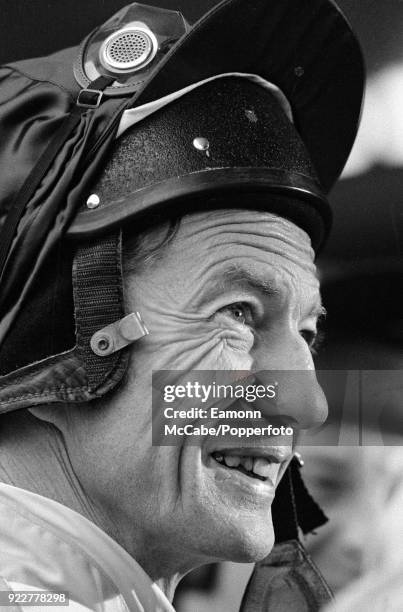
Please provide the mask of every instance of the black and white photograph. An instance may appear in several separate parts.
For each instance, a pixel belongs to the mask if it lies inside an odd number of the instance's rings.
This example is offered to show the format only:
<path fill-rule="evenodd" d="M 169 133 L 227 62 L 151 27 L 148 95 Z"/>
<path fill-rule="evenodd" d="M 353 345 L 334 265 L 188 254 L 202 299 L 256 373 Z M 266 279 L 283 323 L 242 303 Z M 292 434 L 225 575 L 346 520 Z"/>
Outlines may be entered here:
<path fill-rule="evenodd" d="M 72 612 L 403 612 L 403 1 L 395 0 L 113 0 L 0 0 L 0 612 L 44 612 L 50 609 Z"/>

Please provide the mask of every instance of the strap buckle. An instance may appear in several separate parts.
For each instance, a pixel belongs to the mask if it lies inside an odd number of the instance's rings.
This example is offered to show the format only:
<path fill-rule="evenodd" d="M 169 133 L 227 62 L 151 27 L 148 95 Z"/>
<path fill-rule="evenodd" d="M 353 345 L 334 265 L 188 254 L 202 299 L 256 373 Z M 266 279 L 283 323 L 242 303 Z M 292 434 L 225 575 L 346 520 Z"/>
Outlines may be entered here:
<path fill-rule="evenodd" d="M 78 95 L 76 103 L 78 107 L 88 108 L 92 108 L 94 109 L 99 107 L 103 96 L 103 91 L 95 89 L 86 88 L 81 90 Z"/>
<path fill-rule="evenodd" d="M 92 337 L 90 341 L 90 345 L 93 352 L 100 357 L 104 357 L 112 354 L 140 339 L 149 333 L 143 321 L 139 312 L 133 312 L 116 322 L 111 324 L 96 332 Z"/>

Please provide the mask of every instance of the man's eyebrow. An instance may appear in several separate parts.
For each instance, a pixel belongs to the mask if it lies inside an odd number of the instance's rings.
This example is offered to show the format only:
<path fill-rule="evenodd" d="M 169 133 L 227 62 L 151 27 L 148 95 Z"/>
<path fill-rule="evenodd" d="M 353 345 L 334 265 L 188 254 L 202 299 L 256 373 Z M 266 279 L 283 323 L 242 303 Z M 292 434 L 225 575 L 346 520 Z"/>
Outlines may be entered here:
<path fill-rule="evenodd" d="M 264 294 L 272 296 L 279 295 L 281 291 L 274 279 L 258 276 L 247 268 L 243 266 L 233 264 L 228 266 L 211 278 L 203 298 L 207 300 L 218 291 L 223 291 L 235 287 L 248 287 L 256 290 Z M 317 300 L 308 314 L 309 317 L 315 317 L 319 319 L 326 317 L 327 312 L 321 301 L 319 292 Z"/>
<path fill-rule="evenodd" d="M 226 268 L 221 272 L 222 276 L 221 283 L 218 281 L 218 285 L 224 289 L 228 284 L 240 286 L 247 286 L 269 295 L 279 294 L 280 292 L 274 281 L 257 275 L 246 268 L 242 266 L 237 266 L 233 265 Z"/>
<path fill-rule="evenodd" d="M 202 304 L 216 297 L 218 294 L 236 289 L 253 289 L 265 294 L 273 296 L 279 294 L 279 290 L 275 283 L 269 279 L 257 276 L 248 269 L 242 266 L 232 264 L 216 272 L 211 276 L 201 292 L 200 297 Z"/>

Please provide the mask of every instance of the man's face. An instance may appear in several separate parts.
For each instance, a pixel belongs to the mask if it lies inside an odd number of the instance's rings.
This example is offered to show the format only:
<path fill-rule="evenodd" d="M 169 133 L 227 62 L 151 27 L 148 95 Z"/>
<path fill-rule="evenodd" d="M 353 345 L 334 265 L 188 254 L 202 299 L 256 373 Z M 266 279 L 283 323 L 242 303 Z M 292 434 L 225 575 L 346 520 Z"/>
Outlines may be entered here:
<path fill-rule="evenodd" d="M 292 223 L 264 212 L 231 210 L 194 214 L 183 219 L 175 236 L 166 248 L 162 258 L 127 276 L 126 295 L 128 311 L 139 311 L 151 333 L 134 345 L 127 383 L 99 408 L 100 429 L 91 431 L 92 440 L 101 439 L 102 451 L 93 451 L 97 464 L 97 482 L 88 483 L 93 495 L 109 506 L 118 524 L 132 526 L 132 542 L 126 546 L 135 554 L 143 545 L 136 533 L 162 557 L 172 554 L 186 566 L 190 558 L 197 563 L 213 559 L 251 561 L 264 557 L 274 545 L 270 510 L 275 488 L 269 483 L 217 462 L 213 451 L 249 458 L 269 454 L 268 447 L 276 446 L 276 439 L 228 439 L 219 443 L 213 438 L 205 437 L 197 445 L 185 437 L 179 446 L 152 446 L 151 378 L 153 370 L 314 370 L 309 344 L 315 335 L 317 318 L 320 310 L 319 289 L 308 236 Z M 313 372 L 308 389 L 301 391 L 294 387 L 287 395 L 286 414 L 306 427 L 317 425 L 326 417 L 326 402 Z M 278 483 L 292 454 L 292 443 L 277 449 L 279 462 Z"/>

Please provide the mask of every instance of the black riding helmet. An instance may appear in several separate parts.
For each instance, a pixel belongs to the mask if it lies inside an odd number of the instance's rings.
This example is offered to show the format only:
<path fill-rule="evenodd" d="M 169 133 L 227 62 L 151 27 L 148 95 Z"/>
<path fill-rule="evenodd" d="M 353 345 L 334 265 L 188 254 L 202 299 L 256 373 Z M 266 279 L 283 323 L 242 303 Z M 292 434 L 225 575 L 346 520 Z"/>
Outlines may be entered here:
<path fill-rule="evenodd" d="M 358 125 L 363 89 L 363 64 L 360 48 L 343 15 L 330 0 L 313 0 L 308 7 L 303 0 L 269 1 L 224 0 L 191 27 L 180 13 L 137 4 L 128 5 L 86 38 L 80 46 L 40 60 L 30 60 L 5 67 L 0 92 L 0 123 L 4 128 L 0 151 L 2 175 L 0 271 L 0 406 L 3 411 L 45 402 L 86 401 L 110 391 L 122 378 L 127 362 L 127 349 L 96 354 L 93 335 L 127 316 L 122 301 L 120 261 L 120 227 L 142 223 L 150 211 L 173 215 L 203 207 L 252 206 L 285 216 L 307 231 L 316 250 L 323 245 L 330 227 L 331 211 L 325 196 L 339 175 L 351 149 Z M 134 315 L 127 323 L 129 341 L 118 339 L 119 349 L 145 330 Z M 116 141 L 116 135 L 129 116 L 130 128 Z M 93 304 L 94 288 L 98 288 L 98 304 Z M 57 289 L 51 277 L 59 279 Z"/>

